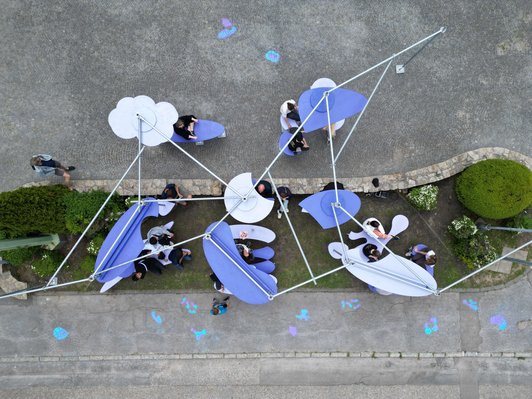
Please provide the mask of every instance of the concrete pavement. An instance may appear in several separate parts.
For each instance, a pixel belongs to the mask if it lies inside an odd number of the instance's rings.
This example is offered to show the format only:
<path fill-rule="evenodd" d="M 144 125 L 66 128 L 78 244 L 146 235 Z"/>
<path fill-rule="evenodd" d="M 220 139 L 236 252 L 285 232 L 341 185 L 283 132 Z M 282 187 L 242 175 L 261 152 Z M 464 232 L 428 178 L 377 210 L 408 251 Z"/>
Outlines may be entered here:
<path fill-rule="evenodd" d="M 389 71 L 340 161 L 337 171 L 340 178 L 386 175 L 422 168 L 481 147 L 502 147 L 531 156 L 531 111 L 528 105 L 531 83 L 530 29 L 531 19 L 527 1 L 464 0 L 338 1 L 333 2 L 281 0 L 255 2 L 193 1 L 126 2 L 74 2 L 61 0 L 27 3 L 2 0 L 0 20 L 0 56 L 4 61 L 0 81 L 3 100 L 0 115 L 1 153 L 0 168 L 1 190 L 9 190 L 36 179 L 28 164 L 31 154 L 48 151 L 58 159 L 77 166 L 73 179 L 117 179 L 129 164 L 137 151 L 136 140 L 119 140 L 108 127 L 107 116 L 122 97 L 143 94 L 174 104 L 180 113 L 191 113 L 224 123 L 229 137 L 200 147 L 188 146 L 189 151 L 226 180 L 247 170 L 259 175 L 274 157 L 279 133 L 279 106 L 285 99 L 298 97 L 315 79 L 327 76 L 340 83 L 444 26 L 448 29 L 408 65 L 404 76 Z M 145 151 L 142 175 L 147 179 L 210 178 L 168 144 Z M 331 169 L 323 165 L 329 154 L 323 134 L 315 133 L 308 136 L 312 150 L 302 159 L 283 157 L 273 171 L 275 178 L 331 177 Z M 223 16 L 233 20 L 239 31 L 225 42 L 216 38 Z M 368 96 L 378 78 L 380 70 L 348 86 Z M 264 59 L 267 50 L 277 50 L 282 56 L 278 65 Z M 351 118 L 340 131 L 335 145 L 341 144 L 354 122 Z M 409 54 L 397 61 L 406 62 Z"/>

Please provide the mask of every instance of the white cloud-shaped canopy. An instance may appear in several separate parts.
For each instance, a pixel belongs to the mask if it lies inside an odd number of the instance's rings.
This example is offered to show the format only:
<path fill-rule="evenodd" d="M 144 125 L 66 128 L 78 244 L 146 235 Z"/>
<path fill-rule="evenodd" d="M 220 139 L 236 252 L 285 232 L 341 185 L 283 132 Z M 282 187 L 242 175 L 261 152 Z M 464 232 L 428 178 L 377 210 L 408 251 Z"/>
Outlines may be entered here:
<path fill-rule="evenodd" d="M 178 113 L 172 104 L 165 102 L 160 102 L 156 104 L 150 97 L 142 95 L 134 98 L 130 97 L 125 97 L 118 102 L 116 108 L 111 111 L 108 118 L 108 121 L 114 133 L 121 138 L 128 139 L 138 137 L 139 131 L 139 120 L 136 114 L 140 115 L 164 135 L 164 137 L 154 130 L 151 126 L 144 122 L 141 123 L 142 137 L 142 144 L 149 146 L 156 146 L 166 141 L 165 137 L 169 139 L 173 136 L 173 124 L 178 120 Z"/>

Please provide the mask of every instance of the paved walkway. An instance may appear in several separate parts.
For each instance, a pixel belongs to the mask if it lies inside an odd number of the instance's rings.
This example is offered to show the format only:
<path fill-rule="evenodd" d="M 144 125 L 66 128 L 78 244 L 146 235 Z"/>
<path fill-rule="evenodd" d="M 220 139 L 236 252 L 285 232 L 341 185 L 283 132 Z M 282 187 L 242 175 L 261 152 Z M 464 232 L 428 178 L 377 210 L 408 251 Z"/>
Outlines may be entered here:
<path fill-rule="evenodd" d="M 450 385 L 463 391 L 472 388 L 478 398 L 481 385 L 514 385 L 527 394 L 531 388 L 532 358 L 532 272 L 512 285 L 500 290 L 473 293 L 446 292 L 439 297 L 409 298 L 394 296 L 384 297 L 365 292 L 325 292 L 303 291 L 286 294 L 263 306 L 250 306 L 233 299 L 232 306 L 226 315 L 215 317 L 208 314 L 213 292 L 178 293 L 82 294 L 34 295 L 26 303 L 8 299 L 0 302 L 0 384 L 4 389 L 28 386 L 28 381 L 51 388 L 79 386 L 153 385 L 268 385 L 288 386 L 311 385 Z M 54 331 L 58 326 L 69 333 L 62 341 L 54 337 Z M 230 364 L 231 372 L 222 372 Z"/>
<path fill-rule="evenodd" d="M 106 117 L 122 97 L 143 94 L 174 104 L 180 113 L 193 113 L 225 124 L 228 137 L 201 147 L 188 146 L 189 151 L 227 181 L 239 173 L 250 171 L 259 176 L 275 155 L 279 133 L 279 106 L 285 99 L 296 98 L 318 78 L 328 76 L 340 83 L 444 26 L 448 29 L 407 66 L 405 75 L 396 75 L 393 64 L 337 165 L 339 178 L 390 176 L 428 167 L 475 149 L 502 147 L 531 157 L 532 112 L 528 104 L 532 76 L 529 72 L 531 20 L 527 1 L 463 0 L 337 1 L 329 3 L 276 0 L 237 3 L 214 1 L 184 1 L 138 2 L 126 8 L 121 1 L 83 3 L 60 0 L 27 4 L 9 0 L 1 0 L 0 34 L 4 39 L 0 54 L 5 63 L 0 79 L 3 102 L 0 112 L 1 190 L 9 190 L 35 179 L 28 162 L 32 154 L 46 152 L 67 163 L 76 165 L 75 179 L 102 180 L 119 178 L 137 151 L 136 140 L 119 140 L 110 130 Z M 329 152 L 323 133 L 308 135 L 312 150 L 297 159 L 282 157 L 272 172 L 275 178 L 330 178 Z M 142 176 L 147 179 L 210 178 L 169 144 L 145 151 Z M 382 68 L 348 86 L 369 96 Z M 226 41 L 217 39 L 222 17 L 232 18 L 239 31 Z M 351 118 L 339 132 L 334 146 L 342 144 L 355 120 Z M 276 50 L 282 55 L 279 64 L 272 64 L 263 57 L 268 50 Z M 410 54 L 400 57 L 397 63 L 404 63 Z"/>

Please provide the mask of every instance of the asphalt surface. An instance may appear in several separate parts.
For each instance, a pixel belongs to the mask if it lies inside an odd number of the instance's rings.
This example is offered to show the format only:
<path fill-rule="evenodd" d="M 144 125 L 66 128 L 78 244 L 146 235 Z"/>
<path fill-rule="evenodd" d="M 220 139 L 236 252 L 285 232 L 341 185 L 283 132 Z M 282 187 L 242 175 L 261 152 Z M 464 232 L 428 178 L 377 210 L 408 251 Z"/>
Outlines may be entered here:
<path fill-rule="evenodd" d="M 482 147 L 500 146 L 532 156 L 530 107 L 532 72 L 530 42 L 532 18 L 527 0 L 500 2 L 492 0 L 460 1 L 312 1 L 270 0 L 258 2 L 212 1 L 121 1 L 99 2 L 72 1 L 22 2 L 1 0 L 0 31 L 0 91 L 3 100 L 0 112 L 1 190 L 9 190 L 36 179 L 28 164 L 32 154 L 44 152 L 69 165 L 76 165 L 75 179 L 118 178 L 136 155 L 136 139 L 126 141 L 114 136 L 106 120 L 109 113 L 123 97 L 144 94 L 174 104 L 180 114 L 190 113 L 225 124 L 228 137 L 202 146 L 186 145 L 190 152 L 226 180 L 247 170 L 260 175 L 275 156 L 279 132 L 279 106 L 285 99 L 296 98 L 318 78 L 327 76 L 340 83 L 445 26 L 446 30 L 407 66 L 405 75 L 396 75 L 393 63 L 338 164 L 338 177 L 372 176 L 412 170 L 439 162 L 466 151 Z M 142 177 L 179 179 L 210 177 L 168 144 L 145 151 Z M 313 133 L 308 136 L 312 150 L 302 158 L 282 157 L 273 170 L 274 177 L 322 177 L 331 175 L 324 134 Z M 379 69 L 346 86 L 369 96 L 383 69 Z M 231 19 L 239 31 L 225 41 L 217 38 L 223 16 Z M 342 143 L 354 121 L 351 117 L 340 131 L 335 145 Z M 267 61 L 264 54 L 271 49 L 282 55 L 278 65 Z M 405 63 L 414 52 L 401 56 L 397 63 Z"/>

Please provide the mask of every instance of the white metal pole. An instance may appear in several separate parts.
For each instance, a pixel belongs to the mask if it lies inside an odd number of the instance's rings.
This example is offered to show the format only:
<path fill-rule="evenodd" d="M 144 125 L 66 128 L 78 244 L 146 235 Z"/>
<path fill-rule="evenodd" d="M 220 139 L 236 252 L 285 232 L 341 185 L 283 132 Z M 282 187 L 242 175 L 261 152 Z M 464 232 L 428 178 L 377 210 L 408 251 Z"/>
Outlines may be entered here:
<path fill-rule="evenodd" d="M 24 294 L 28 294 L 43 291 L 57 288 L 65 286 L 67 286 L 90 281 L 90 278 L 87 278 L 79 280 L 58 284 L 50 286 L 46 285 L 38 288 L 32 288 L 24 290 L 9 293 L 2 295 L 0 295 L 0 299 L 2 299 L 16 296 Z"/>
<path fill-rule="evenodd" d="M 493 265 L 503 259 L 509 256 L 523 248 L 524 248 L 529 245 L 532 244 L 532 240 L 529 241 L 495 260 L 480 268 L 460 279 L 446 287 L 440 290 L 438 290 L 438 294 L 439 294 L 466 280 L 467 279 Z"/>
<path fill-rule="evenodd" d="M 128 264 L 128 263 L 147 258 L 155 254 L 159 254 L 159 253 L 168 249 L 176 247 L 203 237 L 207 234 L 202 234 L 197 236 L 196 236 L 172 245 L 164 246 L 157 251 L 153 251 L 148 254 L 123 262 L 117 265 L 113 265 L 113 266 L 101 271 L 93 272 L 90 277 L 92 280 L 96 276 L 107 272 L 114 269 L 121 267 Z"/>
<path fill-rule="evenodd" d="M 146 203 L 155 202 L 162 203 L 169 202 L 173 202 L 180 203 L 178 202 L 199 201 L 219 200 L 230 199 L 240 199 L 240 197 L 217 197 L 195 198 L 189 198 L 167 199 L 144 199 L 139 202 Z M 134 200 L 133 199 L 132 203 L 136 203 L 140 201 Z"/>
<path fill-rule="evenodd" d="M 298 238 L 294 228 L 292 224 L 286 209 L 284 207 L 282 199 L 277 191 L 277 188 L 272 177 L 270 172 L 268 170 L 268 175 L 271 181 L 276 195 L 281 205 L 282 209 L 295 240 L 302 257 L 311 277 L 312 277 L 314 284 L 317 285 L 316 281 L 314 279 L 314 275 Z"/>
<path fill-rule="evenodd" d="M 342 249 L 344 258 L 344 264 L 348 258 L 348 256 L 347 252 L 345 248 L 346 246 L 344 242 L 342 233 L 338 219 L 335 209 L 336 208 L 341 204 L 338 203 L 331 203 L 331 206 L 335 221 L 340 240 L 342 245 Z"/>
<path fill-rule="evenodd" d="M 355 130 L 358 124 L 375 93 L 388 70 L 391 64 L 395 60 L 392 58 L 388 63 L 384 71 L 378 81 L 362 110 L 359 114 L 356 120 L 347 137 L 340 148 L 335 157 L 334 162 L 338 162 L 337 161 L 340 155 L 347 144 L 352 134 Z"/>
<path fill-rule="evenodd" d="M 138 200 L 140 203 L 141 199 L 141 166 L 142 156 L 140 156 L 138 162 Z M 138 149 L 139 153 L 142 145 L 142 120 L 139 116 L 139 114 L 137 114 L 138 122 Z M 140 212 L 140 207 L 138 207 L 138 211 Z"/>
<path fill-rule="evenodd" d="M 219 246 L 212 238 L 208 238 L 206 237 L 203 239 L 207 239 L 211 241 L 231 262 L 238 267 L 238 269 L 244 273 L 248 278 L 255 285 L 271 300 L 273 299 L 273 295 L 269 293 L 248 274 L 230 255 L 226 253 L 224 249 Z"/>
<path fill-rule="evenodd" d="M 417 42 L 386 59 L 382 61 L 361 73 L 351 78 L 339 85 L 328 91 L 331 92 L 343 86 L 360 77 L 364 75 L 383 64 L 393 59 L 407 51 L 415 47 L 437 35 L 445 32 L 446 28 L 442 27 L 438 31 Z"/>
<path fill-rule="evenodd" d="M 273 295 L 274 298 L 278 296 L 291 291 L 309 283 L 313 281 L 321 278 L 334 273 L 348 266 L 344 264 L 344 265 L 329 271 L 325 273 L 315 277 L 314 279 L 310 279 L 294 286 L 277 293 L 277 294 Z"/>
<path fill-rule="evenodd" d="M 122 176 L 117 183 L 109 195 L 95 215 L 76 242 L 72 248 L 66 256 L 55 272 L 49 280 L 46 286 L 49 286 L 53 280 L 57 275 L 71 255 L 77 247 L 90 228 L 96 220 L 99 215 L 115 192 L 123 180 L 127 175 L 144 150 L 146 146 L 143 146 L 135 158 Z"/>
<path fill-rule="evenodd" d="M 324 99 L 325 97 L 327 114 L 328 130 L 329 146 L 331 158 L 331 162 L 333 174 L 334 187 L 336 203 L 339 203 L 338 189 L 337 184 L 336 170 L 335 165 L 335 161 L 333 145 L 333 139 L 331 131 L 331 127 L 330 112 L 328 97 L 329 93 L 324 91 L 323 95 Z"/>

